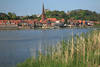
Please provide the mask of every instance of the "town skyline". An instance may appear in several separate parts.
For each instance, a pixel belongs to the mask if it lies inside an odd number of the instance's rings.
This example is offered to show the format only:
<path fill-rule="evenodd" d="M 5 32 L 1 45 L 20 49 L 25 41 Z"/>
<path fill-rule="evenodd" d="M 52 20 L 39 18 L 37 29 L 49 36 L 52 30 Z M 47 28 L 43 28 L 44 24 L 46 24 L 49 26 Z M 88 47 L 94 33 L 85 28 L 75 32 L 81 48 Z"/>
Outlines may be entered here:
<path fill-rule="evenodd" d="M 68 12 L 69 11 L 77 9 L 89 10 L 94 11 L 98 13 L 100 13 L 100 7 L 99 9 L 100 4 L 99 3 L 100 1 L 98 0 L 93 1 L 89 0 L 85 1 L 87 0 L 83 0 L 71 1 L 73 0 L 69 1 L 68 0 L 58 1 L 56 0 L 52 1 L 54 0 L 48 1 L 36 0 L 32 1 L 34 0 L 25 1 L 27 0 L 20 0 L 22 1 L 16 0 L 11 0 L 9 1 L 5 0 L 1 0 L 0 3 L 0 12 L 2 12 L 6 13 L 11 12 L 16 13 L 17 16 L 24 16 L 36 14 L 41 14 L 42 12 L 41 13 L 42 7 L 43 2 L 46 10 L 47 9 L 48 9 L 52 11 L 55 10 Z"/>

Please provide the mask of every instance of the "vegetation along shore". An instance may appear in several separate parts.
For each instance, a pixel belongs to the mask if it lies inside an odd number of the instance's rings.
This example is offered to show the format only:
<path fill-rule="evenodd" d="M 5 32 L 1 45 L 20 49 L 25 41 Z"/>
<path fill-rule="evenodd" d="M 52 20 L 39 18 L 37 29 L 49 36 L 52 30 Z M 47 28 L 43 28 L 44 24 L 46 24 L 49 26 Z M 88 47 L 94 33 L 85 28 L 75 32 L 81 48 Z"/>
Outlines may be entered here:
<path fill-rule="evenodd" d="M 100 20 L 99 17 L 100 19 L 100 14 L 95 12 L 96 11 L 92 11 L 79 9 L 66 12 L 62 11 L 55 10 L 53 11 L 46 9 L 45 10 L 43 5 L 42 14 L 40 15 L 24 16 L 16 16 L 16 14 L 14 13 L 8 12 L 8 14 L 4 13 L 1 13 L 0 11 L 0 28 L 6 29 L 6 28 L 10 29 L 11 28 L 24 29 L 22 28 L 27 29 L 33 29 L 38 27 L 39 28 L 52 28 L 65 27 L 69 26 L 67 27 L 78 26 L 91 26 L 99 24 L 98 25 L 100 24 Z"/>
<path fill-rule="evenodd" d="M 43 55 L 41 51 L 39 51 L 39 56 L 37 57 L 33 57 L 29 59 L 28 58 L 25 62 L 21 63 L 18 64 L 17 67 L 99 67 L 100 65 L 100 31 L 98 30 L 96 30 L 85 34 L 77 35 L 74 37 L 72 35 L 72 39 L 68 41 L 63 41 L 55 46 L 56 47 L 51 47 L 46 50 L 48 51 L 44 54 Z"/>

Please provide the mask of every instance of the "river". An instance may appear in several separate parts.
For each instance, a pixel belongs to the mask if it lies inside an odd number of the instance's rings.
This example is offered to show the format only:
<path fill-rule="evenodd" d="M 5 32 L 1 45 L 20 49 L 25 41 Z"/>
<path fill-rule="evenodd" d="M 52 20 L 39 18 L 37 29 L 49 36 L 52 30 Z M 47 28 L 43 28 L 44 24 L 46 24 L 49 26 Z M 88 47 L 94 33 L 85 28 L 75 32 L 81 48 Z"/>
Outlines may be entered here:
<path fill-rule="evenodd" d="M 40 46 L 42 50 L 44 46 L 49 45 L 54 45 L 58 43 L 59 41 L 63 40 L 67 40 L 71 38 L 72 34 L 73 31 L 74 34 L 78 34 L 76 33 L 81 34 L 83 32 L 85 33 L 90 31 L 93 30 L 98 29 L 96 28 L 77 28 L 69 29 L 71 28 L 68 28 L 64 29 L 54 29 L 50 30 L 52 29 L 42 30 L 41 29 L 35 30 L 0 30 L 0 67 L 15 67 L 16 65 L 17 64 L 24 61 L 28 58 L 35 55 L 35 52 L 39 50 L 39 48 Z"/>

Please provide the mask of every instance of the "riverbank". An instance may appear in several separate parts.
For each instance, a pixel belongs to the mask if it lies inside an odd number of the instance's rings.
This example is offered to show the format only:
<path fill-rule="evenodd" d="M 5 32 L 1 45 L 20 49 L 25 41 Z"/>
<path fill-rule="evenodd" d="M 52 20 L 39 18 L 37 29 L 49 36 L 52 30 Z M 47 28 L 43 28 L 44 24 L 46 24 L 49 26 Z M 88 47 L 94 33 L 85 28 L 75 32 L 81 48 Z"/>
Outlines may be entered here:
<path fill-rule="evenodd" d="M 25 27 L 21 28 L 23 27 L 0 27 L 0 30 L 35 30 L 42 29 L 40 30 L 53 29 L 64 29 L 71 28 L 69 29 L 78 28 L 88 28 L 92 27 L 90 28 L 94 27 L 98 28 L 97 27 L 99 28 L 100 26 L 82 26 L 78 27 L 74 26 L 72 27 L 51 27 L 43 28 L 39 27 L 35 28 Z"/>
<path fill-rule="evenodd" d="M 39 53 L 39 56 L 37 58 L 33 57 L 29 59 L 28 59 L 24 62 L 17 65 L 17 67 L 99 67 L 100 65 L 100 31 L 96 31 L 98 30 L 91 32 L 92 33 L 83 34 L 79 36 L 74 37 L 76 38 L 71 37 L 73 38 L 69 41 L 62 41 L 59 45 L 55 46 L 55 48 L 52 47 L 49 49 L 48 50 L 45 54 L 42 54 L 41 50 Z"/>

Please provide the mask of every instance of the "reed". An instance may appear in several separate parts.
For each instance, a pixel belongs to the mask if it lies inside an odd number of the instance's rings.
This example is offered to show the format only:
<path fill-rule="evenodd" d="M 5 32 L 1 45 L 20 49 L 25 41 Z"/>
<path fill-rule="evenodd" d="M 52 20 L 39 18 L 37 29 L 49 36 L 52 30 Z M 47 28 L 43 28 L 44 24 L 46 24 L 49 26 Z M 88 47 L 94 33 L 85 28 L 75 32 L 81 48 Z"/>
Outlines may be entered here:
<path fill-rule="evenodd" d="M 46 54 L 41 54 L 43 53 L 39 52 L 39 56 L 36 58 L 32 58 L 28 59 L 24 62 L 17 65 L 17 67 L 100 67 L 100 31 L 93 31 L 86 34 L 83 34 L 79 36 L 78 35 L 74 37 L 72 35 L 72 40 L 68 41 L 63 41 L 58 44 L 54 47 L 48 48 L 46 52 Z"/>

